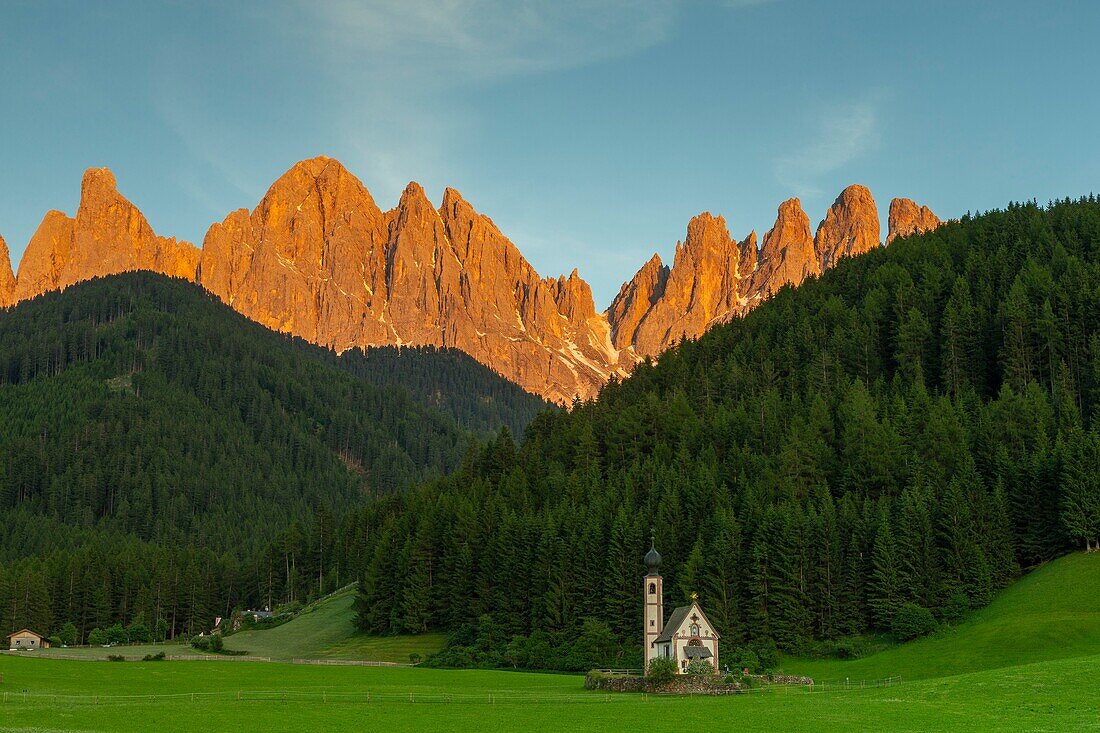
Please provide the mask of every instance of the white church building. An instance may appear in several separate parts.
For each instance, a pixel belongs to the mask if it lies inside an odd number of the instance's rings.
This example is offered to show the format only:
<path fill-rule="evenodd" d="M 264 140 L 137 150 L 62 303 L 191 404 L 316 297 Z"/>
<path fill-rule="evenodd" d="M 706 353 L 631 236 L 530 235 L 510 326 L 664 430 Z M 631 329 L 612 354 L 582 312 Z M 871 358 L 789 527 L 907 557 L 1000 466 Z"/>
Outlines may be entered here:
<path fill-rule="evenodd" d="M 661 556 L 652 545 L 644 559 L 648 572 L 644 579 L 645 608 L 644 617 L 644 663 L 647 670 L 651 660 L 662 657 L 675 659 L 678 673 L 685 674 L 691 661 L 700 660 L 709 663 L 715 670 L 719 669 L 718 647 L 719 636 L 703 612 L 693 592 L 691 605 L 674 608 L 666 623 L 664 615 L 663 598 L 663 581 L 659 572 Z"/>

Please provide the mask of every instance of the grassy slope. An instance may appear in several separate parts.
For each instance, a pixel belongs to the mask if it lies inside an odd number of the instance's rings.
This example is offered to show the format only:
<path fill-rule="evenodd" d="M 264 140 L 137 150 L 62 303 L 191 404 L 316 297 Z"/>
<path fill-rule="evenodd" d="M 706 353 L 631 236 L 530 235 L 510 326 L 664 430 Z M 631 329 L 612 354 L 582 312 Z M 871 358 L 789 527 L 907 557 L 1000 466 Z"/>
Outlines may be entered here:
<path fill-rule="evenodd" d="M 442 648 L 446 640 L 445 635 L 436 633 L 411 636 L 371 636 L 358 631 L 354 625 L 354 589 L 348 589 L 318 603 L 287 623 L 268 630 L 243 631 L 225 638 L 226 649 L 248 651 L 250 656 L 282 661 L 298 659 L 337 659 L 408 663 L 413 652 L 424 658 Z M 121 646 L 109 648 L 90 647 L 38 650 L 35 656 L 84 657 L 90 660 L 104 660 L 110 655 L 120 655 L 132 660 L 160 652 L 170 656 L 187 656 L 200 657 L 205 655 L 189 646 L 190 645 L 171 644 Z"/>
<path fill-rule="evenodd" d="M 305 658 L 312 659 L 352 659 L 409 663 L 409 655 L 415 652 L 424 657 L 442 648 L 446 638 L 440 634 L 427 634 L 415 636 L 381 637 L 365 635 L 354 627 L 354 589 L 349 589 L 329 598 L 287 623 L 272 629 L 240 632 L 226 638 L 226 648 L 234 650 L 248 650 L 252 655 L 281 660 Z"/>
<path fill-rule="evenodd" d="M 785 671 L 812 676 L 818 680 L 867 679 L 898 676 L 908 679 L 929 678 L 1043 661 L 1100 654 L 1100 553 L 1077 553 L 1056 560 L 1030 573 L 1004 591 L 989 605 L 955 628 L 942 631 L 931 637 L 907 644 L 861 659 L 849 661 L 787 659 L 784 663 Z"/>

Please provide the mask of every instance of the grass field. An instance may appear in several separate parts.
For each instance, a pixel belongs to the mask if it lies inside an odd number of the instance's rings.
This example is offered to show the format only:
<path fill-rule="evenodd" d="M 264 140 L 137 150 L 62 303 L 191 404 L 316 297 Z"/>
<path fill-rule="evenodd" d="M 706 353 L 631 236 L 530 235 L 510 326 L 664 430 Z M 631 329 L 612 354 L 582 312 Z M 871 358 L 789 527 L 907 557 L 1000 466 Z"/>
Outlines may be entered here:
<path fill-rule="evenodd" d="M 951 632 L 852 662 L 787 660 L 785 670 L 853 680 L 901 675 L 902 683 L 892 687 L 815 692 L 777 687 L 751 694 L 717 698 L 590 693 L 583 690 L 581 676 L 527 673 L 198 661 L 110 663 L 0 654 L 0 731 L 149 731 L 380 729 L 388 731 L 476 730 L 480 732 L 525 730 L 570 731 L 667 730 L 822 731 L 1100 731 L 1100 625 L 1097 618 L 1100 555 L 1075 555 L 1058 561 L 1026 577 L 980 614 Z M 303 626 L 300 639 L 310 638 Z"/>
<path fill-rule="evenodd" d="M 581 677 L 500 672 L 211 662 L 117 663 L 2 657 L 0 661 L 4 694 L 0 703 L 0 731 L 62 730 L 157 731 L 373 729 L 391 731 L 461 730 L 496 731 L 535 730 L 558 731 L 680 731 L 692 729 L 762 731 L 789 730 L 838 731 L 1051 731 L 1096 730 L 1100 715 L 1095 674 L 1100 657 L 1064 660 L 909 683 L 892 688 L 816 693 L 793 690 L 718 698 L 609 695 L 581 691 Z"/>

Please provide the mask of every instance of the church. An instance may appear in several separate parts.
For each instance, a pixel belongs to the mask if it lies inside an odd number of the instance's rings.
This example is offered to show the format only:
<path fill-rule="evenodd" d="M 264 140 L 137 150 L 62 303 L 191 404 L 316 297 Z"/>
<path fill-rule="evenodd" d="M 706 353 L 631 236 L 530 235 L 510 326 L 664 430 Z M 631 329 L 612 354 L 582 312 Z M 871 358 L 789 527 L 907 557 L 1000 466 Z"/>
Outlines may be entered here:
<path fill-rule="evenodd" d="M 647 670 L 651 660 L 662 657 L 675 659 L 677 672 L 683 675 L 692 661 L 704 661 L 718 671 L 718 646 L 719 636 L 703 612 L 693 592 L 691 604 L 675 608 L 666 622 L 664 617 L 663 594 L 663 582 L 659 570 L 662 557 L 651 544 L 651 548 L 644 558 L 648 573 L 644 578 L 645 609 L 644 618 L 644 663 Z"/>

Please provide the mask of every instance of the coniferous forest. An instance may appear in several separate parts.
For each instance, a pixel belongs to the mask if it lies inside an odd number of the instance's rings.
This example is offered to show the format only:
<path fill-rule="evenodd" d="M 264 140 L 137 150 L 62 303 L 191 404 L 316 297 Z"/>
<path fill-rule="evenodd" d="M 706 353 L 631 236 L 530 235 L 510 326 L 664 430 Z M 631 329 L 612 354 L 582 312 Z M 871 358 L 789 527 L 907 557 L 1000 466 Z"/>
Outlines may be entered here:
<path fill-rule="evenodd" d="M 640 666 L 643 557 L 652 527 L 664 562 L 666 606 L 682 604 L 694 590 L 729 649 L 747 643 L 806 651 L 817 642 L 894 628 L 900 609 L 918 606 L 949 623 L 984 605 L 1025 568 L 1100 540 L 1100 433 L 1100 201 L 1094 198 L 1041 208 L 1033 203 L 972 217 L 851 260 L 796 290 L 788 288 L 747 316 L 672 350 L 601 393 L 596 402 L 535 419 L 518 447 L 506 433 L 467 459 L 455 473 L 355 510 L 348 522 L 348 569 L 361 565 L 360 624 L 378 633 L 450 629 L 455 633 L 444 663 L 565 667 Z"/>
<path fill-rule="evenodd" d="M 52 629 L 72 621 L 82 638 L 93 628 L 166 619 L 170 635 L 208 630 L 214 617 L 244 602 L 276 602 L 276 597 L 261 597 L 245 581 L 276 538 L 316 535 L 331 548 L 334 519 L 353 504 L 453 469 L 477 436 L 510 424 L 517 430 L 546 405 L 460 353 L 433 349 L 333 353 L 272 332 L 241 317 L 193 285 L 145 272 L 87 282 L 30 301 L 0 315 L 0 513 L 4 526 L 0 558 L 0 625 Z M 318 588 L 315 565 L 328 557 L 296 548 L 264 571 L 278 576 L 278 598 L 298 598 Z"/>
<path fill-rule="evenodd" d="M 676 349 L 569 411 L 543 411 L 518 435 L 533 407 L 452 356 L 446 390 L 436 388 L 431 367 L 414 367 L 405 393 L 369 373 L 374 356 L 343 358 L 265 332 L 182 285 L 149 276 L 113 278 L 34 301 L 0 317 L 0 425 L 7 448 L 0 460 L 7 563 L 0 578 L 0 622 L 56 629 L 71 621 L 82 635 L 94 627 L 169 619 L 171 634 L 195 632 L 229 607 L 307 599 L 359 579 L 359 625 L 375 633 L 451 632 L 452 643 L 437 664 L 546 667 L 637 666 L 640 659 L 641 578 L 651 527 L 664 562 L 666 606 L 678 605 L 695 591 L 726 645 L 796 650 L 895 627 L 901 610 L 918 607 L 949 623 L 984 605 L 1025 568 L 1100 540 L 1100 432 L 1100 201 L 1092 197 L 1042 207 L 1031 203 L 970 217 L 853 259 Z M 469 437 L 492 423 L 510 426 L 475 444 Z M 405 353 L 378 356 L 387 374 Z M 478 388 L 495 406 L 479 412 Z"/>

